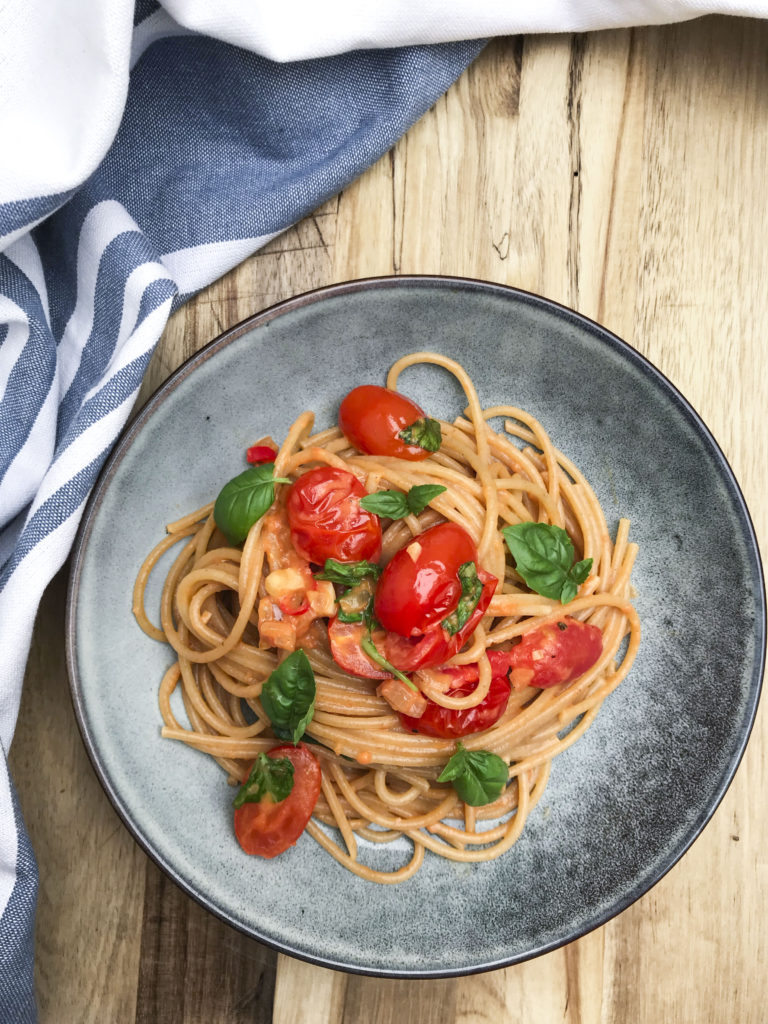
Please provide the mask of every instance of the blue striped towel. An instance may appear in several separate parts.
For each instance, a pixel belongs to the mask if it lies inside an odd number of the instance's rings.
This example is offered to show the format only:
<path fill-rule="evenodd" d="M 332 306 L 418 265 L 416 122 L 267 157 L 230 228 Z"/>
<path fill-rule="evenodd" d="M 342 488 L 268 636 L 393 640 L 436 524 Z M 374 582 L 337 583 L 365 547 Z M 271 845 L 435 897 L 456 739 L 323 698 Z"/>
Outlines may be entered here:
<path fill-rule="evenodd" d="M 228 43 L 184 30 L 156 5 L 139 2 L 133 34 L 133 65 L 121 120 L 103 159 L 85 181 L 65 189 L 0 203 L 0 641 L 5 669 L 0 682 L 0 1022 L 35 1020 L 32 968 L 37 869 L 5 761 L 15 726 L 34 617 L 44 588 L 67 557 L 87 498 L 103 462 L 130 413 L 149 358 L 171 312 L 197 290 L 212 281 L 337 192 L 375 160 L 436 100 L 480 50 L 480 42 L 363 51 L 280 64 Z"/>

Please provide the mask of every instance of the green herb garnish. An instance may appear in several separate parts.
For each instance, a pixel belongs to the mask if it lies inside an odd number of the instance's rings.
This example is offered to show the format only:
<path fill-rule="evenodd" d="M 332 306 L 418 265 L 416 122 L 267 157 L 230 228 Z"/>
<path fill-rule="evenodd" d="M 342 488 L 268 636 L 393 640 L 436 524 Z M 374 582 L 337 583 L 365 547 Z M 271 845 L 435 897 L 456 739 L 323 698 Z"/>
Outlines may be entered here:
<path fill-rule="evenodd" d="M 294 778 L 294 766 L 289 758 L 270 758 L 263 752 L 258 754 L 247 779 L 240 788 L 233 802 L 236 809 L 247 803 L 260 801 L 266 796 L 270 796 L 275 803 L 281 802 L 292 792 Z"/>
<path fill-rule="evenodd" d="M 399 431 L 398 437 L 406 443 L 423 449 L 430 452 L 438 451 L 442 442 L 442 435 L 440 423 L 435 419 L 423 417 Z"/>
<path fill-rule="evenodd" d="M 299 742 L 313 716 L 316 693 L 316 685 L 313 671 L 306 654 L 302 649 L 297 649 L 286 658 L 272 673 L 262 688 L 261 697 L 262 707 L 269 718 L 275 733 L 281 739 L 289 740 L 295 744 Z"/>
<path fill-rule="evenodd" d="M 360 506 L 366 510 L 384 518 L 397 519 L 403 518 L 410 514 L 419 515 L 433 499 L 447 489 L 441 485 L 426 484 L 412 486 L 407 493 L 396 490 L 386 490 L 367 495 L 360 499 Z"/>
<path fill-rule="evenodd" d="M 469 806 L 482 806 L 493 802 L 501 795 L 508 781 L 508 765 L 497 755 L 486 750 L 468 751 L 460 741 L 455 752 L 438 778 L 438 782 L 450 781 L 459 797 Z"/>
<path fill-rule="evenodd" d="M 452 636 L 461 630 L 468 620 L 478 604 L 483 591 L 483 585 L 478 577 L 475 562 L 469 561 L 461 565 L 457 571 L 462 590 L 458 605 L 451 615 L 442 620 L 442 625 L 448 633 Z"/>
<path fill-rule="evenodd" d="M 245 540 L 251 527 L 265 514 L 274 502 L 276 483 L 291 483 L 288 478 L 274 478 L 274 463 L 270 462 L 250 467 L 225 484 L 217 498 L 214 507 L 214 520 L 231 544 L 238 544 Z"/>
<path fill-rule="evenodd" d="M 586 580 L 592 567 L 592 559 L 588 558 L 574 564 L 575 552 L 570 538 L 564 529 L 557 526 L 541 523 L 524 522 L 513 526 L 503 527 L 502 533 L 515 561 L 516 571 L 527 585 L 535 592 L 566 604 L 574 599 L 578 591 L 578 586 Z"/>

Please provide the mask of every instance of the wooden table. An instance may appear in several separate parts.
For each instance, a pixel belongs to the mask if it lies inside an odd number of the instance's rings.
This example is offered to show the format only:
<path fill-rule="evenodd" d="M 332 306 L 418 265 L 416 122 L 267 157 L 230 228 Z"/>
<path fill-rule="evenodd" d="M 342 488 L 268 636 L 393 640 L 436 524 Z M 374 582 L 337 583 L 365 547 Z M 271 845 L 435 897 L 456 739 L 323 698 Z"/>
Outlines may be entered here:
<path fill-rule="evenodd" d="M 697 408 L 723 448 L 743 488 L 764 550 L 768 549 L 766 458 L 768 259 L 765 222 L 768 168 L 768 23 L 710 18 L 677 26 L 585 35 L 496 40 L 420 122 L 356 183 L 181 309 L 170 321 L 149 372 L 144 397 L 184 358 L 232 323 L 283 298 L 329 283 L 378 274 L 433 273 L 464 275 L 520 286 L 571 306 L 614 330 L 659 366 Z M 273 1022 L 277 1024 L 426 1024 L 648 1022 L 760 1022 L 768 1019 L 768 826 L 765 811 L 768 741 L 764 714 L 760 714 L 747 754 L 721 807 L 689 853 L 651 892 L 606 926 L 546 957 L 495 973 L 448 981 L 394 981 L 345 976 L 277 955 L 220 923 L 177 890 L 139 850 L 109 805 L 89 765 L 74 721 L 63 660 L 63 574 L 50 586 L 41 608 L 11 764 L 41 869 L 36 958 L 41 1019 L 45 1024 Z"/>

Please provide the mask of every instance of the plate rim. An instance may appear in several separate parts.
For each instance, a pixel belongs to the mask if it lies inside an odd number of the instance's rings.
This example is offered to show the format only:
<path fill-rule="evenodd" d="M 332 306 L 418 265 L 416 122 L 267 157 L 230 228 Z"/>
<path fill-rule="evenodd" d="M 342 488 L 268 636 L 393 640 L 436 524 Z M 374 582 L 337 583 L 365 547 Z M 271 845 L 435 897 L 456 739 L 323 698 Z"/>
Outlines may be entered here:
<path fill-rule="evenodd" d="M 644 355 L 605 326 L 564 304 L 531 291 L 478 278 L 433 274 L 367 276 L 318 287 L 278 301 L 230 326 L 190 355 L 153 391 L 141 408 L 133 412 L 116 440 L 99 473 L 84 508 L 71 553 L 65 612 L 65 657 L 71 699 L 80 736 L 96 776 L 124 826 L 141 849 L 188 896 L 224 923 L 274 950 L 315 965 L 362 976 L 411 979 L 435 979 L 470 976 L 519 964 L 556 950 L 605 925 L 653 889 L 683 857 L 709 824 L 731 785 L 745 753 L 755 722 L 764 680 L 768 618 L 765 574 L 753 521 L 737 478 L 712 431 L 674 383 Z M 755 608 L 756 659 L 744 712 L 749 715 L 738 737 L 738 748 L 720 782 L 717 791 L 680 846 L 653 873 L 649 882 L 638 880 L 624 898 L 597 915 L 566 938 L 557 939 L 520 954 L 462 968 L 415 970 L 350 964 L 296 948 L 290 943 L 264 935 L 233 918 L 183 878 L 141 833 L 128 814 L 115 787 L 109 781 L 88 728 L 78 668 L 76 617 L 81 573 L 93 525 L 106 490 L 137 434 L 165 401 L 191 373 L 237 339 L 283 315 L 324 300 L 355 293 L 418 286 L 491 293 L 545 309 L 564 320 L 576 323 L 639 369 L 665 391 L 699 436 L 708 443 L 729 493 L 745 524 L 743 539 L 756 568 L 758 587 L 754 596 Z"/>

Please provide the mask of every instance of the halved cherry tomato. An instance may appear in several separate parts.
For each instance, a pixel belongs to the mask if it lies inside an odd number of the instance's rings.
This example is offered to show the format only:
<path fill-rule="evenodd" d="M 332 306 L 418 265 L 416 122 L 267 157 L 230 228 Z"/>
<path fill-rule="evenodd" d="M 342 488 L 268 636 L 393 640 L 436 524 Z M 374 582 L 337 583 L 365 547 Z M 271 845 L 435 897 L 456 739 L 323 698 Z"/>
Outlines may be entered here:
<path fill-rule="evenodd" d="M 528 685 L 540 688 L 547 688 L 558 684 L 571 682 L 587 671 L 600 657 L 603 647 L 602 631 L 597 627 L 566 616 L 562 620 L 541 627 L 523 636 L 522 641 L 509 652 L 511 672 L 509 677 L 514 688 L 521 689 Z"/>
<path fill-rule="evenodd" d="M 412 637 L 404 637 L 392 632 L 386 632 L 381 649 L 384 656 L 395 668 L 404 673 L 410 673 L 422 668 L 430 668 L 442 665 L 453 655 L 449 653 L 452 639 L 439 622 L 428 629 L 422 636 Z"/>
<path fill-rule="evenodd" d="M 335 616 L 329 621 L 328 634 L 332 657 L 343 670 L 353 675 L 380 680 L 390 678 L 390 674 L 371 660 L 361 647 L 361 642 L 367 631 L 367 627 L 362 623 L 343 623 Z M 377 647 L 381 650 L 382 631 L 375 631 L 372 638 Z"/>
<path fill-rule="evenodd" d="M 474 541 L 466 530 L 453 522 L 445 522 L 428 529 L 395 554 L 385 568 L 378 583 L 375 600 L 375 615 L 384 628 L 405 637 L 423 635 L 431 625 L 442 620 L 454 611 L 462 594 L 461 583 L 457 574 L 461 565 L 471 561 L 477 564 L 478 554 Z"/>
<path fill-rule="evenodd" d="M 360 498 L 366 496 L 365 488 L 353 474 L 337 468 L 325 466 L 306 472 L 289 488 L 286 505 L 292 541 L 297 551 L 311 562 L 322 565 L 329 557 L 340 561 L 377 560 L 381 552 L 381 528 L 378 516 L 360 507 Z"/>
<path fill-rule="evenodd" d="M 414 402 L 397 392 L 377 385 L 362 385 L 352 390 L 342 401 L 339 411 L 339 425 L 342 432 L 359 451 L 369 454 L 398 457 L 410 461 L 424 460 L 431 453 L 416 445 L 408 444 L 397 436 L 404 428 L 425 417 L 424 411 Z"/>
<path fill-rule="evenodd" d="M 510 687 L 505 671 L 493 675 L 488 693 L 482 701 L 474 707 L 463 709 L 445 708 L 428 699 L 426 708 L 421 716 L 417 718 L 401 714 L 400 719 L 404 728 L 421 734 L 446 738 L 461 737 L 488 729 L 500 719 L 506 709 L 510 694 Z M 476 689 L 479 675 L 477 665 L 446 667 L 443 671 L 456 679 L 446 694 L 453 697 L 470 695 Z"/>
<path fill-rule="evenodd" d="M 321 786 L 321 769 L 318 760 L 305 744 L 295 746 L 288 744 L 273 748 L 266 755 L 273 759 L 288 758 L 294 766 L 293 789 L 285 799 L 276 803 L 268 797 L 258 802 L 244 804 L 234 811 L 234 829 L 239 843 L 246 853 L 268 858 L 273 858 L 295 844 L 308 822 L 317 801 Z"/>

